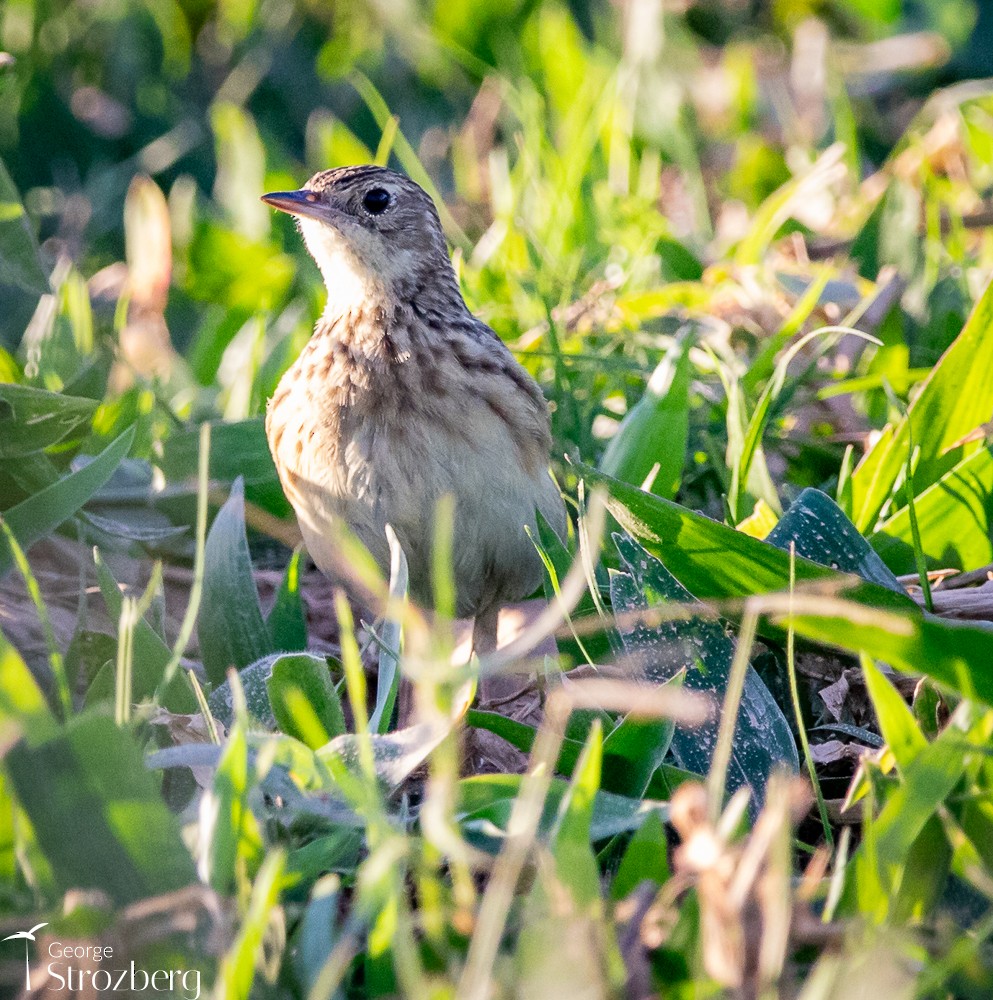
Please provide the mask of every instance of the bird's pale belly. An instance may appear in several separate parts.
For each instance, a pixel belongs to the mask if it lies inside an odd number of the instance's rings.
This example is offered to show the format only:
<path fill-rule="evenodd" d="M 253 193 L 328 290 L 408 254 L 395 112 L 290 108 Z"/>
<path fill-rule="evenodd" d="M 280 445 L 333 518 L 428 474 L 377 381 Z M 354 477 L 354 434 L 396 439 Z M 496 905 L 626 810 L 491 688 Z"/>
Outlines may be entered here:
<path fill-rule="evenodd" d="M 454 497 L 453 556 L 458 615 L 469 616 L 490 605 L 524 598 L 539 586 L 543 567 L 524 526 L 534 533 L 537 508 L 560 535 L 565 533 L 565 516 L 558 490 L 545 468 L 526 471 L 506 426 L 469 398 L 461 409 L 458 428 L 446 427 L 415 412 L 397 412 L 392 419 L 371 421 L 338 410 L 339 422 L 323 420 L 321 413 L 298 410 L 298 427 L 268 428 L 283 486 L 296 511 L 307 548 L 318 567 L 331 577 L 340 576 L 335 539 L 335 520 L 343 521 L 369 550 L 385 573 L 390 563 L 384 525 L 392 525 L 408 558 L 412 596 L 420 603 L 431 606 L 432 543 L 439 499 L 446 493 Z M 295 446 L 297 438 L 310 442 L 303 450 Z"/>

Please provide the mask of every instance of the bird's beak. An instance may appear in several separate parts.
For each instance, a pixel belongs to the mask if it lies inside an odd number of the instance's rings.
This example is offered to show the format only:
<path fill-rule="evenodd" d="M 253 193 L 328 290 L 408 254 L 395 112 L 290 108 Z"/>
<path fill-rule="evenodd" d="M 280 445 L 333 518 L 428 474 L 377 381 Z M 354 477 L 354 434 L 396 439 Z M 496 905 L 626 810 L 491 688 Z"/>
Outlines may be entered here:
<path fill-rule="evenodd" d="M 319 203 L 315 194 L 307 190 L 294 191 L 269 193 L 260 197 L 262 201 L 279 210 L 295 216 L 310 217 L 327 222 L 327 208 Z"/>

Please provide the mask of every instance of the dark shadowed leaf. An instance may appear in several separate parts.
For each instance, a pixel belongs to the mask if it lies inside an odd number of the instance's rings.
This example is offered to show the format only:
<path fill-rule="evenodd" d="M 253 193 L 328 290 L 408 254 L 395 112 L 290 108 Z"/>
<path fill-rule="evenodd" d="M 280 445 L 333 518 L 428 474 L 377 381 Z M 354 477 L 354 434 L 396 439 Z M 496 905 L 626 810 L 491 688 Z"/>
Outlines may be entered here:
<path fill-rule="evenodd" d="M 644 795 L 653 774 L 661 764 L 669 750 L 676 725 L 671 719 L 646 719 L 628 715 L 609 734 L 604 742 L 601 787 L 605 790 L 632 797 L 640 797 Z"/>
<path fill-rule="evenodd" d="M 809 488 L 802 491 L 765 539 L 770 544 L 788 551 L 790 542 L 794 542 L 796 555 L 844 573 L 854 573 L 866 580 L 903 595 L 905 591 L 892 572 L 834 501 L 824 493 L 815 489 Z"/>
<path fill-rule="evenodd" d="M 650 813 L 633 835 L 623 856 L 616 876 L 611 886 L 611 899 L 620 900 L 632 892 L 645 880 L 650 880 L 660 887 L 668 880 L 670 873 L 668 861 L 668 845 L 664 825 L 659 813 Z"/>
<path fill-rule="evenodd" d="M 672 620 L 649 626 L 638 620 L 617 626 L 627 653 L 638 662 L 649 680 L 661 684 L 685 670 L 686 688 L 706 692 L 721 704 L 727 687 L 735 646 L 720 622 L 704 618 L 692 620 Z M 749 666 L 737 722 L 727 782 L 729 793 L 744 785 L 750 787 L 756 802 L 762 802 L 766 783 L 776 765 L 798 769 L 799 763 L 795 744 L 785 716 L 754 669 Z M 616 614 L 636 613 L 668 602 L 692 603 L 693 597 L 666 571 L 665 567 L 627 536 L 613 536 L 628 573 L 614 573 L 611 583 L 611 601 Z M 692 729 L 677 726 L 672 737 L 672 751 L 679 766 L 702 775 L 708 773 L 716 744 L 719 721 L 716 717 Z"/>

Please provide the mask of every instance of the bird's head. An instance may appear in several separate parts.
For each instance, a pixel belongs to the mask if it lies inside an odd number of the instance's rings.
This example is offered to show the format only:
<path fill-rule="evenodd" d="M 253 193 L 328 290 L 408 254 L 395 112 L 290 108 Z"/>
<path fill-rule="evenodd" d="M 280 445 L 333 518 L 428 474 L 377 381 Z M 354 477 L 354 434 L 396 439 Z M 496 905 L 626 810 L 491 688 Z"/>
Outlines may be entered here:
<path fill-rule="evenodd" d="M 327 170 L 314 175 L 300 190 L 266 194 L 261 199 L 270 205 L 295 217 L 307 247 L 320 268 L 329 292 L 329 308 L 340 311 L 378 300 L 408 299 L 422 289 L 442 287 L 449 291 L 455 281 L 437 211 L 427 192 L 408 178 L 389 169 L 373 166 L 359 166 Z"/>

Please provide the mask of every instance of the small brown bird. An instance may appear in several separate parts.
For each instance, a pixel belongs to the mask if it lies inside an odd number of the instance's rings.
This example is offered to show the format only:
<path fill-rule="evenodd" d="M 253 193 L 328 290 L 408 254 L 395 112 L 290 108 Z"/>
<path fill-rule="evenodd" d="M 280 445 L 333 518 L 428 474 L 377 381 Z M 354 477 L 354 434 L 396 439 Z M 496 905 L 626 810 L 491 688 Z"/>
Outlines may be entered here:
<path fill-rule="evenodd" d="M 308 550 L 322 572 L 336 577 L 331 525 L 340 518 L 367 547 L 385 572 L 390 564 L 385 525 L 392 525 L 408 559 L 411 595 L 420 604 L 431 607 L 432 539 L 438 501 L 448 493 L 454 498 L 453 556 L 458 616 L 475 618 L 474 645 L 480 653 L 494 648 L 500 604 L 525 598 L 541 583 L 542 565 L 524 527 L 535 529 L 537 509 L 561 537 L 567 524 L 563 501 L 548 471 L 550 435 L 547 405 L 538 386 L 491 329 L 471 314 L 463 299 L 448 253 L 438 214 L 430 197 L 409 178 L 379 166 L 357 166 L 318 172 L 301 190 L 264 195 L 265 203 L 295 216 L 307 247 L 322 272 L 329 302 L 305 350 L 283 377 L 267 409 L 266 432 L 284 490 L 295 509 Z"/>

